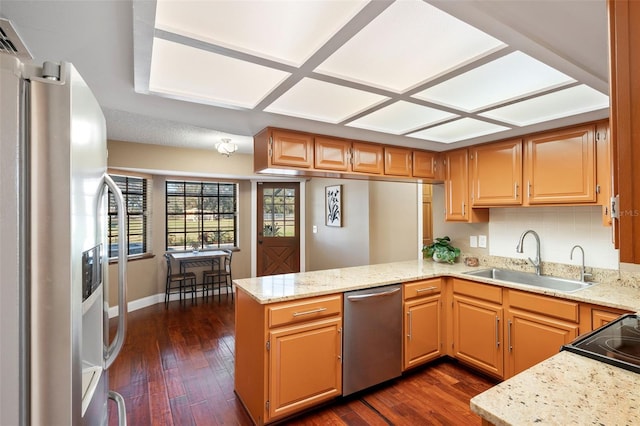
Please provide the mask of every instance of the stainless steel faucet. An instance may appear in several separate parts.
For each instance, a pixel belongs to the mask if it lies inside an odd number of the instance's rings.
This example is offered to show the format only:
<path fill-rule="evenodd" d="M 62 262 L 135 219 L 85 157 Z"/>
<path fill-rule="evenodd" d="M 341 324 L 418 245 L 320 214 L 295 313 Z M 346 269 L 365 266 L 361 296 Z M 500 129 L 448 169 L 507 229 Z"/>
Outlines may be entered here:
<path fill-rule="evenodd" d="M 541 269 L 540 262 L 541 264 L 540 253 L 540 239 L 538 234 L 533 230 L 528 230 L 523 232 L 519 240 L 516 250 L 519 253 L 523 253 L 523 243 L 524 239 L 527 234 L 531 234 L 535 237 L 536 243 L 536 259 L 534 260 L 528 257 L 528 261 L 535 267 L 536 274 L 540 276 Z"/>
<path fill-rule="evenodd" d="M 579 245 L 576 245 L 572 247 L 570 255 L 570 257 L 571 261 L 573 257 L 573 253 L 576 248 L 580 249 L 580 251 L 582 255 L 582 264 L 580 274 L 580 280 L 585 283 L 585 277 L 591 277 L 592 275 L 591 273 L 587 273 L 586 271 L 585 264 L 585 257 L 583 248 Z"/>

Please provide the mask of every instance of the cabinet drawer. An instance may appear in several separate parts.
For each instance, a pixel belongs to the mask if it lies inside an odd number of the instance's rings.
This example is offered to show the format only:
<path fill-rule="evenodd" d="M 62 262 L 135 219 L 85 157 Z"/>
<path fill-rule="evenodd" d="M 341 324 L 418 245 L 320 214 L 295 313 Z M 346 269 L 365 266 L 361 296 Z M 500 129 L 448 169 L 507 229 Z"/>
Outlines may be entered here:
<path fill-rule="evenodd" d="M 413 298 L 433 295 L 441 292 L 442 285 L 441 278 L 433 279 L 418 281 L 404 284 L 404 298 L 405 300 Z"/>
<path fill-rule="evenodd" d="M 502 288 L 500 287 L 483 284 L 471 281 L 469 281 L 453 278 L 453 293 L 465 295 L 501 304 L 502 302 Z"/>
<path fill-rule="evenodd" d="M 579 303 L 550 297 L 541 295 L 513 290 L 509 290 L 509 306 L 512 308 L 517 308 L 533 312 L 544 314 L 544 315 L 566 320 L 577 323 L 579 319 Z"/>
<path fill-rule="evenodd" d="M 323 318 L 341 314 L 342 310 L 342 299 L 341 295 L 306 299 L 293 302 L 285 302 L 272 306 L 268 308 L 268 316 L 269 328 L 277 327 L 288 324 L 301 322 Z"/>

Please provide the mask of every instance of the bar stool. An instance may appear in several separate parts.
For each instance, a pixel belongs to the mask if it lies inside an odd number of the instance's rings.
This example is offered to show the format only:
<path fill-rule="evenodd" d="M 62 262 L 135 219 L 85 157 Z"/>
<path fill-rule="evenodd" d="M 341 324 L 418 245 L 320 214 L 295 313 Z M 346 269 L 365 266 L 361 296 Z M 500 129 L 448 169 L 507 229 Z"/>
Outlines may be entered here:
<path fill-rule="evenodd" d="M 226 288 L 227 296 L 229 293 L 229 288 L 231 290 L 232 301 L 234 297 L 232 289 L 232 282 L 231 263 L 233 251 L 226 249 L 222 249 L 226 254 L 218 259 L 217 266 L 215 262 L 211 270 L 207 270 L 203 272 L 203 284 L 202 295 L 205 296 L 205 290 L 207 295 L 210 287 L 214 296 L 215 294 L 215 289 L 218 288 L 218 295 L 220 300 L 222 288 Z"/>
<path fill-rule="evenodd" d="M 179 299 L 182 300 L 183 292 L 186 296 L 187 288 L 192 293 L 192 301 L 195 301 L 196 295 L 196 275 L 192 272 L 187 272 L 173 273 L 172 271 L 171 256 L 167 253 L 164 254 L 167 265 L 167 271 L 165 293 L 165 304 L 168 303 L 170 294 L 179 293 Z"/>

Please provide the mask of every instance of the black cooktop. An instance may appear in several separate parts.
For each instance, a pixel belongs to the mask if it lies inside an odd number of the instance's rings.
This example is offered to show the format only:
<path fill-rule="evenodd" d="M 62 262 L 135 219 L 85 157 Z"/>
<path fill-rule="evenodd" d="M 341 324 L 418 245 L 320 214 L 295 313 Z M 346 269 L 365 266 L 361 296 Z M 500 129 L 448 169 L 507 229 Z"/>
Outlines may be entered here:
<path fill-rule="evenodd" d="M 573 342 L 562 347 L 562 350 L 573 352 L 629 370 L 640 373 L 640 319 L 634 314 L 627 314 L 579 338 Z"/>

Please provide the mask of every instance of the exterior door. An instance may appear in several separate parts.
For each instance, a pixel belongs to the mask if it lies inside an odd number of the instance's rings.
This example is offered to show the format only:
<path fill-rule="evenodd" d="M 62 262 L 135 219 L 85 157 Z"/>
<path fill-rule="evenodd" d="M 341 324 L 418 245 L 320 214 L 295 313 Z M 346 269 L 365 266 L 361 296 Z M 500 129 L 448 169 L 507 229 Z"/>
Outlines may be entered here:
<path fill-rule="evenodd" d="M 300 186 L 298 182 L 290 183 L 263 182 L 258 184 L 257 205 L 258 210 L 257 239 L 257 276 L 261 276 L 296 272 L 300 272 L 300 193 Z"/>

